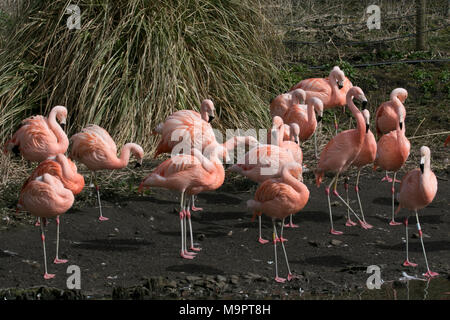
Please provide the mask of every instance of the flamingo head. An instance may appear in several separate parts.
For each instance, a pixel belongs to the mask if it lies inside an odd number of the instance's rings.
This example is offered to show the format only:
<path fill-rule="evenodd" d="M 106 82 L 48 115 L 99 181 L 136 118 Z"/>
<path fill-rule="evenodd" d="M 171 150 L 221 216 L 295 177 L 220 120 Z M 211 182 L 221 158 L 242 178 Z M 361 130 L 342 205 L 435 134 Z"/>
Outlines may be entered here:
<path fill-rule="evenodd" d="M 66 107 L 62 106 L 56 106 L 51 110 L 56 113 L 56 117 L 62 128 L 64 129 L 64 128 L 66 124 L 67 116 L 68 112 Z"/>
<path fill-rule="evenodd" d="M 408 93 L 406 89 L 402 88 L 397 88 L 393 90 L 390 95 L 390 99 L 392 100 L 396 97 L 403 103 L 404 103 L 408 96 Z"/>
<path fill-rule="evenodd" d="M 306 92 L 302 89 L 296 89 L 292 91 L 291 94 L 293 100 L 293 104 L 304 104 L 306 100 Z"/>
<path fill-rule="evenodd" d="M 365 108 L 362 112 L 363 116 L 365 120 L 366 126 L 366 133 L 368 133 L 370 126 L 370 112 L 366 109 Z"/>
<path fill-rule="evenodd" d="M 399 108 L 397 111 L 397 112 L 399 119 L 399 125 L 401 131 L 403 129 L 404 119 L 405 121 L 405 116 L 402 110 Z"/>
<path fill-rule="evenodd" d="M 136 144 L 133 144 L 133 146 L 130 151 L 137 160 L 135 167 L 136 168 L 142 166 L 143 159 L 144 155 L 144 151 L 143 151 L 142 147 Z"/>
<path fill-rule="evenodd" d="M 297 123 L 291 123 L 289 124 L 290 130 L 290 136 L 291 140 L 293 140 L 296 144 L 300 144 L 299 143 L 300 128 L 299 125 Z"/>
<path fill-rule="evenodd" d="M 313 105 L 315 112 L 318 116 L 317 117 L 317 121 L 321 121 L 323 117 L 323 113 L 324 109 L 322 100 L 316 97 L 312 97 L 308 100 L 308 104 L 309 104 Z"/>
<path fill-rule="evenodd" d="M 422 146 L 420 149 L 421 158 L 420 161 L 420 169 L 423 175 L 424 172 L 424 169 L 426 162 L 429 162 L 431 154 L 431 153 L 430 149 L 426 146 Z"/>
<path fill-rule="evenodd" d="M 334 78 L 337 84 L 339 89 L 341 89 L 344 87 L 345 75 L 343 71 L 337 66 L 335 66 L 332 70 L 330 74 L 330 78 Z"/>
<path fill-rule="evenodd" d="M 202 101 L 201 108 L 200 107 L 201 111 L 202 119 L 208 122 L 209 124 L 215 117 L 215 108 L 213 103 L 212 100 L 208 99 L 206 99 Z"/>
<path fill-rule="evenodd" d="M 363 91 L 360 87 L 354 86 L 352 88 L 351 87 L 347 93 L 347 97 L 355 98 L 360 101 L 362 102 L 362 110 L 366 109 L 368 101 L 367 100 Z"/>

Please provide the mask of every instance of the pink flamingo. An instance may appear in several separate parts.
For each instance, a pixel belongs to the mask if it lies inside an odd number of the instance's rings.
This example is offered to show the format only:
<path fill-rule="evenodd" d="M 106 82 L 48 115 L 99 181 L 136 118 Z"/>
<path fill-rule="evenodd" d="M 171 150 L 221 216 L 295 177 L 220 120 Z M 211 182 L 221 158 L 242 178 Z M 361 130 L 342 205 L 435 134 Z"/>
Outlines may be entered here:
<path fill-rule="evenodd" d="M 255 216 L 263 213 L 272 218 L 273 228 L 273 236 L 275 263 L 275 281 L 283 283 L 287 280 L 278 276 L 277 255 L 277 249 L 276 251 L 277 242 L 281 242 L 288 270 L 288 281 L 293 278 L 289 265 L 284 244 L 283 233 L 284 220 L 288 216 L 296 213 L 304 208 L 309 199 L 309 190 L 304 184 L 297 179 L 298 175 L 292 176 L 293 171 L 301 174 L 301 165 L 294 163 L 283 164 L 280 178 L 267 180 L 260 185 L 256 191 L 254 200 L 248 200 L 247 205 L 248 209 L 253 211 Z M 276 219 L 282 219 L 282 225 L 280 238 L 278 238 L 275 222 Z M 291 171 L 288 169 L 295 169 Z"/>
<path fill-rule="evenodd" d="M 297 105 L 290 108 L 286 113 L 283 119 L 286 123 L 297 123 L 300 128 L 300 133 L 299 137 L 301 142 L 308 140 L 314 133 L 315 150 L 315 154 L 317 158 L 317 146 L 316 129 L 318 121 L 321 121 L 323 114 L 323 103 L 319 98 L 315 97 L 311 97 L 306 100 L 307 105 Z M 318 115 L 316 120 L 316 111 Z"/>
<path fill-rule="evenodd" d="M 56 119 L 60 120 L 61 125 L 65 125 L 67 116 L 67 109 L 62 106 L 55 106 L 51 111 L 47 119 L 40 115 L 27 118 L 22 121 L 22 125 L 15 133 L 11 139 L 5 144 L 5 151 L 9 151 L 17 154 L 22 154 L 23 158 L 29 161 L 36 162 L 40 162 L 45 160 L 50 157 L 60 153 L 65 153 L 69 145 L 69 141 L 63 129 L 58 123 Z"/>
<path fill-rule="evenodd" d="M 67 261 L 58 257 L 59 245 L 59 216 L 64 213 L 72 207 L 74 200 L 74 196 L 72 192 L 64 187 L 60 180 L 47 173 L 29 182 L 21 192 L 20 195 L 18 207 L 27 211 L 37 217 L 45 219 L 50 218 L 56 218 L 57 224 L 57 234 L 56 257 L 53 263 L 66 263 Z M 45 268 L 44 279 L 50 279 L 56 275 L 47 273 L 47 264 L 45 244 L 45 234 L 42 222 L 41 227 L 41 237 L 44 254 L 44 264 Z"/>
<path fill-rule="evenodd" d="M 96 188 L 100 215 L 98 220 L 103 221 L 109 219 L 103 216 L 102 211 L 99 188 L 96 176 L 96 171 L 105 169 L 108 170 L 120 169 L 127 166 L 132 153 L 138 161 L 136 167 L 142 164 L 144 153 L 143 148 L 134 143 L 127 143 L 122 147 L 120 158 L 117 157 L 117 148 L 115 143 L 109 134 L 106 130 L 96 125 L 89 125 L 82 129 L 81 132 L 76 134 L 71 137 L 72 145 L 70 156 L 73 159 L 86 165 L 93 174 L 95 187 Z"/>
<path fill-rule="evenodd" d="M 398 114 L 398 110 L 399 108 L 406 118 L 406 110 L 403 104 L 408 97 L 408 93 L 406 89 L 400 88 L 396 88 L 391 92 L 390 96 L 390 100 L 381 104 L 378 108 L 376 112 L 376 116 L 375 120 L 376 126 L 377 137 L 381 137 L 383 135 L 396 130 L 396 125 L 399 121 Z M 393 182 L 386 172 L 385 177 L 381 180 L 383 181 Z"/>
<path fill-rule="evenodd" d="M 26 180 L 21 189 L 21 192 L 25 188 L 27 184 L 36 179 L 37 177 L 42 176 L 46 173 L 58 178 L 63 184 L 65 188 L 70 190 L 75 195 L 79 194 L 82 190 L 85 184 L 84 177 L 80 174 L 78 174 L 76 165 L 69 159 L 62 154 L 59 154 L 54 157 L 52 157 L 40 163 L 36 169 L 31 173 L 30 177 Z M 36 226 L 40 226 L 39 217 L 36 222 Z"/>
<path fill-rule="evenodd" d="M 192 231 L 191 216 L 188 203 L 186 206 L 186 195 L 194 195 L 206 191 L 215 190 L 223 184 L 225 176 L 223 165 L 218 156 L 226 154 L 226 150 L 222 145 L 215 146 L 211 146 L 212 150 L 210 154 L 210 158 L 204 157 L 202 153 L 196 149 L 192 149 L 192 155 L 181 154 L 173 156 L 162 163 L 149 175 L 143 180 L 139 187 L 141 193 L 144 188 L 153 187 L 159 187 L 177 191 L 181 193 L 180 210 L 179 214 L 181 229 L 181 257 L 185 259 L 193 259 L 196 253 L 187 251 L 186 228 L 186 217 L 189 222 L 191 246 L 190 249 L 194 251 L 199 251 L 202 249 L 194 247 Z"/>
<path fill-rule="evenodd" d="M 347 170 L 356 158 L 361 149 L 364 142 L 366 126 L 364 118 L 362 114 L 357 108 L 353 102 L 354 97 L 363 102 L 363 110 L 367 102 L 364 92 L 358 87 L 352 87 L 347 94 L 347 104 L 353 115 L 356 119 L 357 125 L 356 129 L 347 130 L 340 133 L 330 140 L 326 147 L 322 150 L 317 168 L 315 172 L 316 180 L 316 184 L 319 188 L 325 172 L 331 172 L 335 173 L 335 177 L 331 181 L 331 182 L 325 190 L 328 198 L 328 202 L 331 227 L 330 233 L 336 235 L 341 235 L 342 231 L 335 231 L 333 224 L 330 197 L 330 187 L 334 182 L 334 187 L 333 194 L 337 196 L 352 212 L 358 219 L 362 227 L 366 227 L 362 221 L 336 191 L 339 174 Z"/>
<path fill-rule="evenodd" d="M 420 150 L 421 155 L 420 168 L 417 168 L 410 171 L 403 177 L 397 197 L 399 204 L 396 214 L 403 208 L 411 210 L 415 212 L 418 230 L 425 260 L 427 269 L 427 273 L 423 274 L 427 277 L 434 277 L 439 274 L 431 271 L 429 267 L 423 241 L 423 236 L 418 215 L 418 210 L 423 208 L 432 202 L 437 192 L 438 185 L 435 174 L 432 172 L 430 162 L 430 149 L 423 145 Z M 405 218 L 406 236 L 406 259 L 403 265 L 416 267 L 418 265 L 409 261 L 408 252 L 408 217 Z"/>
<path fill-rule="evenodd" d="M 362 217 L 363 223 L 367 229 L 373 228 L 373 226 L 367 223 L 365 219 L 361 202 L 359 194 L 359 183 L 360 173 L 363 167 L 369 164 L 374 162 L 376 155 L 377 147 L 377 143 L 373 134 L 370 130 L 370 112 L 366 109 L 362 111 L 364 117 L 366 125 L 366 132 L 363 144 L 361 149 L 359 153 L 351 165 L 352 167 L 356 167 L 358 170 L 355 188 Z M 348 209 L 347 214 L 347 219 L 346 226 L 353 226 L 357 224 L 350 219 L 350 213 Z M 348 183 L 345 187 L 347 195 L 347 203 L 349 203 L 348 192 Z"/>
<path fill-rule="evenodd" d="M 394 221 L 394 201 L 395 183 L 399 181 L 396 178 L 396 174 L 404 164 L 409 156 L 410 150 L 410 143 L 405 134 L 404 115 L 401 109 L 397 109 L 399 121 L 396 126 L 396 130 L 382 136 L 377 143 L 377 148 L 376 157 L 374 163 L 374 170 L 379 167 L 386 171 L 393 171 L 394 175 L 392 181 L 392 186 L 391 190 L 392 194 L 392 219 L 389 224 L 393 226 L 402 224 Z"/>
<path fill-rule="evenodd" d="M 317 97 L 323 102 L 324 109 L 329 109 L 338 106 L 345 106 L 346 102 L 346 95 L 349 89 L 353 86 L 350 80 L 345 75 L 343 71 L 336 65 L 331 71 L 328 78 L 311 78 L 302 80 L 291 88 L 291 91 L 298 88 L 303 89 L 306 93 L 306 100 L 312 96 Z M 335 117 L 335 127 L 337 132 L 338 125 Z"/>
<path fill-rule="evenodd" d="M 296 89 L 286 93 L 284 93 L 278 96 L 271 101 L 270 106 L 270 113 L 272 118 L 278 116 L 283 118 L 287 111 L 293 106 L 300 104 L 304 104 L 306 99 L 306 92 L 302 89 Z"/>

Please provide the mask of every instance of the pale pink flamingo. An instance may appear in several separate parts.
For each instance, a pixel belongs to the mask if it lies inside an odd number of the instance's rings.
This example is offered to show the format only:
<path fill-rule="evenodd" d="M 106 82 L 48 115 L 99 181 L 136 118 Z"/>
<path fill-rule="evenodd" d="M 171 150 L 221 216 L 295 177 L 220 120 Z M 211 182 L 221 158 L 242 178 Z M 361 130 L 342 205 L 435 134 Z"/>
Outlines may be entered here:
<path fill-rule="evenodd" d="M 297 105 L 290 108 L 286 113 L 283 119 L 286 123 L 295 123 L 299 125 L 300 129 L 300 133 L 299 137 L 301 142 L 308 140 L 314 133 L 315 150 L 315 154 L 317 158 L 317 145 L 316 130 L 318 121 L 321 121 L 323 114 L 323 103 L 319 98 L 315 97 L 311 97 L 306 100 L 307 105 Z M 316 112 L 317 114 L 317 120 L 316 117 Z"/>
<path fill-rule="evenodd" d="M 275 98 L 270 102 L 270 113 L 272 118 L 278 116 L 283 118 L 285 114 L 292 106 L 300 104 L 304 104 L 306 99 L 306 92 L 302 89 L 296 89 L 289 92 L 281 94 Z"/>
<path fill-rule="evenodd" d="M 67 260 L 59 259 L 58 255 L 59 247 L 59 216 L 64 213 L 72 207 L 74 200 L 74 196 L 72 192 L 64 187 L 59 179 L 47 173 L 42 176 L 40 176 L 28 183 L 23 190 L 21 190 L 18 207 L 29 212 L 34 216 L 45 219 L 50 218 L 56 218 L 57 224 L 57 235 L 56 256 L 54 263 L 58 264 L 67 262 Z M 44 223 L 41 223 L 41 237 L 44 254 L 44 264 L 45 268 L 44 279 L 52 279 L 55 275 L 47 273 L 47 261 L 46 257 Z"/>
<path fill-rule="evenodd" d="M 352 167 L 356 167 L 358 171 L 356 181 L 355 189 L 357 196 L 361 214 L 364 225 L 369 229 L 374 227 L 367 223 L 365 219 L 361 202 L 359 194 L 359 180 L 361 171 L 363 167 L 374 162 L 376 155 L 377 147 L 377 143 L 373 134 L 370 129 L 370 112 L 366 109 L 362 111 L 366 125 L 366 132 L 364 141 L 361 149 L 359 153 L 351 165 Z M 353 226 L 357 224 L 350 219 L 350 213 L 348 209 L 347 214 L 347 219 L 346 226 Z M 349 203 L 348 190 L 348 185 L 345 186 L 347 197 L 347 203 Z"/>
<path fill-rule="evenodd" d="M 75 195 L 79 194 L 82 190 L 85 184 L 83 176 L 77 172 L 77 167 L 72 161 L 62 154 L 59 154 L 54 157 L 52 157 L 40 163 L 33 171 L 28 179 L 24 183 L 21 189 L 21 191 L 25 188 L 28 183 L 36 179 L 37 177 L 42 176 L 47 173 L 59 179 L 63 184 L 65 188 L 70 190 Z M 35 226 L 39 226 L 40 224 L 39 218 L 38 218 Z"/>
<path fill-rule="evenodd" d="M 431 271 L 429 267 L 423 241 L 423 236 L 418 215 L 418 210 L 424 208 L 432 202 L 437 192 L 438 186 L 436 176 L 431 170 L 430 159 L 431 154 L 429 148 L 423 145 L 420 150 L 421 155 L 420 168 L 417 168 L 410 171 L 403 177 L 397 197 L 399 204 L 398 208 L 396 211 L 397 214 L 402 208 L 405 208 L 414 211 L 416 216 L 417 225 L 427 269 L 427 273 L 423 274 L 427 277 L 434 277 L 439 274 Z M 405 218 L 406 236 L 406 259 L 403 265 L 416 267 L 418 265 L 409 261 L 408 250 L 408 217 Z"/>
<path fill-rule="evenodd" d="M 295 214 L 304 208 L 309 199 L 309 190 L 303 183 L 298 180 L 299 171 L 301 175 L 301 165 L 295 163 L 288 163 L 283 165 L 280 178 L 275 178 L 264 181 L 256 191 L 254 200 L 248 200 L 247 205 L 248 209 L 253 211 L 255 216 L 263 213 L 272 218 L 273 228 L 274 258 L 275 256 L 275 281 L 283 283 L 287 280 L 278 276 L 277 255 L 277 249 L 276 251 L 277 242 L 281 242 L 288 270 L 288 275 L 287 279 L 291 280 L 293 276 L 290 269 L 284 244 L 283 231 L 284 221 L 287 216 Z M 278 238 L 275 221 L 277 219 L 282 219 L 282 224 L 280 238 Z M 296 175 L 292 175 L 293 172 L 297 173 Z"/>
<path fill-rule="evenodd" d="M 347 104 L 357 122 L 357 128 L 341 132 L 331 139 L 321 153 L 317 168 L 315 172 L 317 188 L 319 187 L 326 172 L 334 172 L 336 176 L 332 179 L 330 184 L 325 189 L 327 195 L 331 227 L 330 233 L 336 235 L 341 235 L 343 232 L 334 230 L 332 215 L 330 197 L 330 187 L 334 182 L 334 187 L 333 194 L 337 196 L 352 212 L 358 219 L 362 227 L 366 227 L 363 222 L 342 198 L 338 193 L 336 189 L 338 180 L 340 174 L 348 169 L 357 156 L 361 149 L 365 139 L 366 124 L 363 116 L 353 102 L 354 97 L 363 102 L 363 110 L 367 102 L 364 92 L 358 87 L 352 87 L 347 94 Z"/>
<path fill-rule="evenodd" d="M 163 162 L 149 175 L 143 180 L 139 187 L 140 192 L 145 188 L 158 187 L 181 192 L 180 210 L 179 214 L 181 230 L 181 257 L 187 259 L 193 259 L 196 253 L 187 251 L 186 228 L 186 217 L 189 222 L 191 245 L 190 249 L 194 251 L 199 251 L 202 249 L 194 247 L 192 230 L 191 217 L 189 206 L 186 202 L 186 195 L 194 195 L 206 191 L 215 190 L 223 184 L 225 176 L 223 165 L 218 156 L 226 154 L 226 150 L 222 145 L 210 146 L 212 148 L 209 159 L 202 154 L 198 149 L 192 149 L 192 155 L 180 154 L 172 157 Z"/>
<path fill-rule="evenodd" d="M 350 80 L 345 75 L 343 71 L 336 65 L 331 71 L 328 78 L 311 78 L 302 80 L 291 88 L 291 91 L 299 88 L 304 90 L 306 93 L 306 100 L 312 96 L 317 97 L 323 102 L 324 109 L 328 109 L 340 106 L 345 106 L 346 102 L 346 95 L 349 89 L 353 86 Z M 338 125 L 335 117 L 335 122 L 336 134 L 337 132 Z"/>
<path fill-rule="evenodd" d="M 137 160 L 136 166 L 141 166 L 144 154 L 143 148 L 134 143 L 128 143 L 124 145 L 121 151 L 120 158 L 117 157 L 117 148 L 115 143 L 109 134 L 106 130 L 96 125 L 89 125 L 71 137 L 72 146 L 70 156 L 73 159 L 86 165 L 93 174 L 95 189 L 96 187 L 100 215 L 98 220 L 103 221 L 109 219 L 103 216 L 102 211 L 99 188 L 96 176 L 96 171 L 101 170 L 110 170 L 119 169 L 127 167 L 131 153 Z"/>
<path fill-rule="evenodd" d="M 389 224 L 393 226 L 402 224 L 395 221 L 394 217 L 395 183 L 399 180 L 396 180 L 396 174 L 404 164 L 409 156 L 410 152 L 410 143 L 405 134 L 405 130 L 404 115 L 401 109 L 397 109 L 399 121 L 396 126 L 396 130 L 382 136 L 377 143 L 377 148 L 376 157 L 374 163 L 374 171 L 378 167 L 386 171 L 393 171 L 394 175 L 392 181 L 392 186 L 391 190 L 392 194 L 392 219 Z"/>
<path fill-rule="evenodd" d="M 65 154 L 69 145 L 69 141 L 62 127 L 58 124 L 57 119 L 60 121 L 61 125 L 65 125 L 67 116 L 67 109 L 62 106 L 55 106 L 50 112 L 48 119 L 40 115 L 30 117 L 23 120 L 20 128 L 15 133 L 11 139 L 5 144 L 5 151 L 13 152 L 18 155 L 20 153 L 24 159 L 33 162 L 40 162 L 45 160 L 50 157 L 60 153 Z"/>
<path fill-rule="evenodd" d="M 406 118 L 406 111 L 404 103 L 408 96 L 407 90 L 402 88 L 396 88 L 391 92 L 390 96 L 390 100 L 383 103 L 379 106 L 376 112 L 376 117 L 375 119 L 377 136 L 378 138 L 385 134 L 396 130 L 396 125 L 399 121 L 398 114 L 398 110 L 399 108 Z M 393 182 L 386 172 L 384 177 L 383 177 L 382 181 Z"/>

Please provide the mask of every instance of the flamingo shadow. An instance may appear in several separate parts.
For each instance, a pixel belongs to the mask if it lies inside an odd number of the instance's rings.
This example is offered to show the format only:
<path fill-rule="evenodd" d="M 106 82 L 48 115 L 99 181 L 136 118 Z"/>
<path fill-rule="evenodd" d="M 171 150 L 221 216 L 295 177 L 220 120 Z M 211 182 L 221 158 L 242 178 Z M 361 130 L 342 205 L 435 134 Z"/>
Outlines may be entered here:
<path fill-rule="evenodd" d="M 94 240 L 90 240 L 72 244 L 72 247 L 89 250 L 110 251 L 130 251 L 139 250 L 139 247 L 144 246 L 148 246 L 153 244 L 152 242 L 140 240 L 132 239 L 96 239 Z"/>
<path fill-rule="evenodd" d="M 224 271 L 221 270 L 210 266 L 199 264 L 194 264 L 196 263 L 192 264 L 174 265 L 166 267 L 166 271 L 179 272 L 183 272 L 191 274 L 197 274 L 201 275 L 205 274 L 210 275 L 219 275 L 217 274 L 223 275 Z"/>

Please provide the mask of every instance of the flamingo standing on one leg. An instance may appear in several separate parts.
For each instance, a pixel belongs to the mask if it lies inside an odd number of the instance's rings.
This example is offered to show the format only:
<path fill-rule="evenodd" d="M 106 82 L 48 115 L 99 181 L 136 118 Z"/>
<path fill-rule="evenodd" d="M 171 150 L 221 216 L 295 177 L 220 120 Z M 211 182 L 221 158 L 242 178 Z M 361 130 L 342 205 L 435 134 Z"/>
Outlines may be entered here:
<path fill-rule="evenodd" d="M 334 188 L 333 192 L 352 212 L 357 218 L 364 228 L 364 223 L 341 197 L 336 191 L 339 174 L 347 170 L 360 152 L 365 139 L 365 133 L 366 127 L 364 118 L 362 114 L 358 109 L 353 102 L 354 97 L 363 102 L 363 110 L 368 102 L 363 91 L 358 87 L 352 87 L 347 94 L 347 104 L 353 115 L 356 119 L 357 125 L 356 129 L 347 130 L 340 133 L 330 140 L 326 147 L 322 150 L 317 168 L 315 172 L 316 180 L 316 184 L 319 188 L 325 172 L 334 172 L 335 176 L 325 190 L 328 198 L 328 202 L 331 227 L 330 233 L 336 235 L 341 235 L 343 232 L 334 230 L 332 215 L 330 197 L 330 187 L 334 182 Z"/>
<path fill-rule="evenodd" d="M 272 118 L 276 116 L 283 118 L 288 110 L 293 106 L 305 103 L 306 97 L 306 92 L 302 89 L 296 89 L 289 92 L 281 94 L 272 100 L 270 104 L 270 113 Z"/>
<path fill-rule="evenodd" d="M 291 168 L 297 173 L 301 172 L 301 165 L 295 163 L 283 164 L 281 172 L 281 178 L 267 180 L 260 185 L 256 191 L 254 200 L 248 200 L 247 205 L 248 209 L 252 210 L 255 215 L 263 213 L 272 218 L 273 228 L 273 236 L 275 263 L 275 281 L 283 283 L 287 280 L 278 276 L 277 255 L 277 249 L 276 251 L 277 242 L 281 242 L 288 270 L 288 275 L 287 279 L 291 280 L 293 276 L 290 269 L 282 235 L 283 230 L 281 229 L 280 239 L 278 237 L 275 222 L 276 219 L 281 219 L 283 228 L 285 218 L 290 215 L 294 214 L 303 209 L 309 200 L 309 191 L 307 187 L 295 177 L 292 174 Z"/>
<path fill-rule="evenodd" d="M 76 134 L 71 137 L 72 145 L 70 157 L 84 164 L 93 172 L 95 188 L 96 188 L 100 215 L 98 220 L 103 221 L 109 219 L 103 216 L 102 211 L 99 188 L 96 177 L 96 171 L 105 169 L 108 170 L 120 169 L 127 166 L 132 153 L 138 161 L 135 166 L 141 166 L 144 154 L 143 148 L 134 143 L 127 143 L 122 147 L 120 158 L 117 157 L 117 148 L 115 143 L 109 134 L 106 130 L 96 125 L 89 125 L 81 130 L 81 132 Z"/>
<path fill-rule="evenodd" d="M 140 191 L 149 187 L 159 187 L 179 191 L 181 194 L 180 208 L 181 242 L 181 257 L 187 259 L 193 259 L 196 253 L 187 251 L 186 228 L 186 217 L 189 222 L 191 241 L 191 245 L 190 250 L 198 251 L 201 249 L 194 247 L 192 231 L 191 218 L 189 207 L 186 203 L 186 195 L 194 195 L 204 191 L 216 190 L 223 184 L 225 176 L 223 165 L 218 156 L 226 154 L 226 149 L 220 145 L 211 146 L 212 150 L 209 159 L 204 156 L 198 149 L 192 149 L 192 155 L 181 154 L 174 156 L 160 164 L 154 171 L 143 180 L 139 187 Z"/>
<path fill-rule="evenodd" d="M 421 155 L 420 168 L 417 168 L 410 171 L 403 177 L 397 197 L 399 202 L 397 213 L 403 208 L 404 208 L 414 211 L 416 216 L 418 230 L 425 260 L 427 271 L 424 275 L 427 277 L 433 277 L 438 275 L 438 273 L 432 272 L 429 267 L 423 241 L 423 235 L 418 216 L 418 210 L 424 208 L 432 202 L 437 192 L 438 186 L 436 176 L 431 170 L 430 159 L 431 154 L 429 148 L 423 145 L 420 150 Z M 406 266 L 416 266 L 418 265 L 409 261 L 408 252 L 408 217 L 405 218 L 406 236 L 406 259 L 403 265 Z"/>
<path fill-rule="evenodd" d="M 56 218 L 57 222 L 57 238 L 56 257 L 53 263 L 64 263 L 68 260 L 59 259 L 58 255 L 59 245 L 59 216 L 64 213 L 72 207 L 74 200 L 74 196 L 72 192 L 64 187 L 60 180 L 47 173 L 29 182 L 21 192 L 18 206 L 23 209 L 29 212 L 33 215 L 42 218 Z M 45 268 L 44 279 L 52 279 L 55 275 L 47 273 L 47 264 L 45 244 L 45 235 L 43 223 L 41 225 L 41 236 L 44 254 L 44 264 Z"/>
<path fill-rule="evenodd" d="M 66 134 L 61 126 L 66 124 L 67 110 L 64 106 L 55 106 L 51 111 L 47 119 L 40 115 L 27 118 L 22 121 L 22 125 L 15 133 L 11 139 L 5 144 L 5 151 L 9 151 L 18 155 L 20 153 L 24 159 L 34 162 L 40 162 L 45 160 L 60 153 L 65 154 L 69 145 L 69 141 Z M 57 119 L 61 122 L 59 126 Z"/>
<path fill-rule="evenodd" d="M 362 147 L 358 155 L 351 165 L 357 168 L 358 170 L 356 182 L 355 189 L 357 196 L 364 227 L 369 229 L 373 227 L 373 226 L 367 223 L 365 219 L 361 202 L 359 195 L 359 182 L 360 174 L 361 170 L 364 166 L 374 162 L 376 155 L 377 147 L 377 143 L 373 134 L 370 130 L 370 112 L 366 109 L 362 111 L 364 117 L 366 125 L 366 130 L 365 139 L 363 143 Z M 350 220 L 350 213 L 348 209 L 347 214 L 347 219 L 346 226 L 353 226 L 357 224 Z M 346 186 L 347 198 L 347 203 L 349 203 L 348 192 L 348 185 Z"/>
<path fill-rule="evenodd" d="M 376 112 L 375 122 L 376 126 L 377 137 L 379 138 L 383 135 L 396 130 L 396 125 L 399 121 L 398 113 L 399 115 L 399 108 L 403 114 L 406 118 L 406 110 L 404 104 L 408 96 L 407 90 L 402 88 L 396 88 L 391 92 L 390 96 L 390 100 L 383 103 L 379 106 Z M 385 177 L 381 180 L 383 181 L 393 182 L 386 172 Z"/>
<path fill-rule="evenodd" d="M 75 195 L 79 194 L 82 190 L 84 186 L 85 182 L 83 176 L 77 172 L 77 168 L 75 164 L 69 159 L 62 154 L 59 154 L 54 157 L 48 159 L 40 163 L 36 169 L 32 172 L 30 176 L 24 183 L 21 189 L 21 191 L 25 188 L 28 183 L 36 179 L 37 177 L 42 176 L 46 173 L 58 178 L 63 184 L 65 188 L 70 190 Z M 35 226 L 39 226 L 40 224 L 39 218 L 38 218 Z"/>
<path fill-rule="evenodd" d="M 323 102 L 324 109 L 329 109 L 338 106 L 345 106 L 346 102 L 346 96 L 351 87 L 353 86 L 351 82 L 345 75 L 343 71 L 336 65 L 331 71 L 328 78 L 314 78 L 304 79 L 291 88 L 291 91 L 299 88 L 304 90 L 306 93 L 306 100 L 312 96 L 317 97 Z M 335 117 L 335 121 L 336 135 L 337 133 L 338 125 Z"/>
<path fill-rule="evenodd" d="M 392 186 L 391 190 L 392 194 L 392 218 L 389 224 L 393 226 L 402 224 L 394 221 L 394 203 L 395 183 L 399 180 L 396 180 L 396 175 L 397 173 L 406 161 L 410 152 L 410 143 L 405 134 L 404 115 L 401 109 L 397 109 L 399 119 L 396 130 L 382 136 L 377 143 L 377 151 L 374 163 L 374 170 L 379 167 L 386 171 L 393 171 L 394 175 L 392 181 Z"/>

